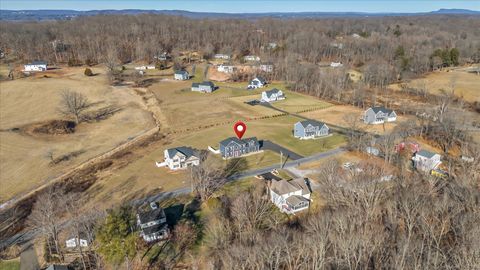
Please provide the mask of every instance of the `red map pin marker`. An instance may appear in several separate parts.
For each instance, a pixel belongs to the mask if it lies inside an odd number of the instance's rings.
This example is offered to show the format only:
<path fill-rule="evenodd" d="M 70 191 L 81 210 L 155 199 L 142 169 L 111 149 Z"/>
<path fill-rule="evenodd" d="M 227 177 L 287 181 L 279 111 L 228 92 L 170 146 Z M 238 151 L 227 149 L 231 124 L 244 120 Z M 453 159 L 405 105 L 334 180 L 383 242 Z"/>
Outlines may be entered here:
<path fill-rule="evenodd" d="M 246 125 L 242 121 L 238 121 L 234 126 L 234 130 L 238 138 L 241 139 L 246 131 Z"/>

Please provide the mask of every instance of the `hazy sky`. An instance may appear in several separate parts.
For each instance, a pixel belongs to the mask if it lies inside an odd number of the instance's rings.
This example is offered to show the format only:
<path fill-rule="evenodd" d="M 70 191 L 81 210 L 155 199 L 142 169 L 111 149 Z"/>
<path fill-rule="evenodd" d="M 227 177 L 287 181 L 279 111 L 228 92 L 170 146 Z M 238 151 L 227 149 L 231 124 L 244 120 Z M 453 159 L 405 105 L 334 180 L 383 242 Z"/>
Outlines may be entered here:
<path fill-rule="evenodd" d="M 171 9 L 206 12 L 229 12 L 233 13 L 240 12 L 291 12 L 314 11 L 348 11 L 371 12 L 420 12 L 437 10 L 441 8 L 452 8 L 480 10 L 480 0 L 393 0 L 371 0 L 367 1 L 361 0 L 312 0 L 308 1 L 302 0 L 272 0 L 268 1 L 258 0 L 213 0 L 209 1 L 201 0 L 190 0 L 186 1 L 176 0 L 70 0 L 0 0 L 0 9 L 12 9 L 16 10 L 25 9 L 65 9 L 82 10 L 105 9 L 162 9 L 173 10 Z"/>

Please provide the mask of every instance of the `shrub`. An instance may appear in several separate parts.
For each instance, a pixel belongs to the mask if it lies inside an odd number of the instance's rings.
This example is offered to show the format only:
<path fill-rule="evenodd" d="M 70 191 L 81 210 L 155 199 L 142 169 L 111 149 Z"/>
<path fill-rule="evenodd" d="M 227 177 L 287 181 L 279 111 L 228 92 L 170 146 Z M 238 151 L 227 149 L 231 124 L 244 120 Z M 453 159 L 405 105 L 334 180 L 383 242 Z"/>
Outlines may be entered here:
<path fill-rule="evenodd" d="M 93 73 L 91 69 L 90 68 L 86 68 L 84 72 L 84 75 L 87 76 L 93 76 Z"/>

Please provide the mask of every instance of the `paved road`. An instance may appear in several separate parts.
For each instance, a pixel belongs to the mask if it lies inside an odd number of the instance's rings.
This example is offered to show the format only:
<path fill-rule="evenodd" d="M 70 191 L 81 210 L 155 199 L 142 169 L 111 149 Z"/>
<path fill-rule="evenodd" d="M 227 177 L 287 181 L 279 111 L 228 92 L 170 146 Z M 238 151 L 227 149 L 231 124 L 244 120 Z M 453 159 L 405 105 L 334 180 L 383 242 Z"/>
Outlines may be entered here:
<path fill-rule="evenodd" d="M 29 243 L 27 243 L 23 248 L 23 250 L 20 256 L 20 270 L 36 270 L 40 269 L 40 266 L 38 260 L 37 255 L 33 247 L 33 244 Z"/>
<path fill-rule="evenodd" d="M 283 155 L 287 157 L 287 161 L 288 159 L 297 160 L 302 158 L 304 157 L 290 150 L 285 148 L 282 146 L 267 140 L 263 140 L 261 143 L 261 149 L 264 150 L 270 150 L 279 153 L 283 153 Z"/>
<path fill-rule="evenodd" d="M 187 194 L 191 193 L 192 191 L 191 187 L 185 187 L 168 192 L 164 192 L 141 199 L 134 200 L 130 203 L 136 207 L 146 202 L 152 202 Z M 340 147 L 335 149 L 325 152 L 315 154 L 307 157 L 303 157 L 296 160 L 286 162 L 283 166 L 283 168 L 291 168 L 306 163 L 326 158 L 345 152 L 346 150 Z M 33 239 L 40 231 L 34 229 L 25 232 L 19 233 L 12 237 L 11 237 L 0 243 L 0 249 L 16 243 L 24 243 Z M 278 164 L 258 169 L 252 170 L 235 174 L 231 176 L 227 179 L 228 182 L 235 181 L 246 178 L 269 172 L 280 167 L 280 165 Z M 61 225 L 65 227 L 67 223 Z"/>

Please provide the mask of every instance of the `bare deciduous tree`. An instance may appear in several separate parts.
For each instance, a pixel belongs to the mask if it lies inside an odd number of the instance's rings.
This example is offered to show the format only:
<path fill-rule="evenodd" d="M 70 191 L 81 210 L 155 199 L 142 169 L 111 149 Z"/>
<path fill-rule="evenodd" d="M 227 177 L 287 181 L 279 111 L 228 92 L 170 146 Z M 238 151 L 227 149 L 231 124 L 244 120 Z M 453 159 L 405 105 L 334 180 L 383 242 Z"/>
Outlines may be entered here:
<path fill-rule="evenodd" d="M 59 107 L 59 111 L 65 116 L 73 118 L 76 124 L 80 123 L 83 112 L 90 106 L 88 99 L 85 95 L 77 92 L 68 90 L 64 90 L 61 94 L 61 102 Z"/>
<path fill-rule="evenodd" d="M 191 171 L 191 175 L 192 189 L 199 197 L 201 201 L 205 201 L 209 199 L 226 181 L 226 176 L 225 167 L 220 163 L 213 157 L 208 153 L 202 153 L 200 160 L 200 165 L 192 167 Z"/>

